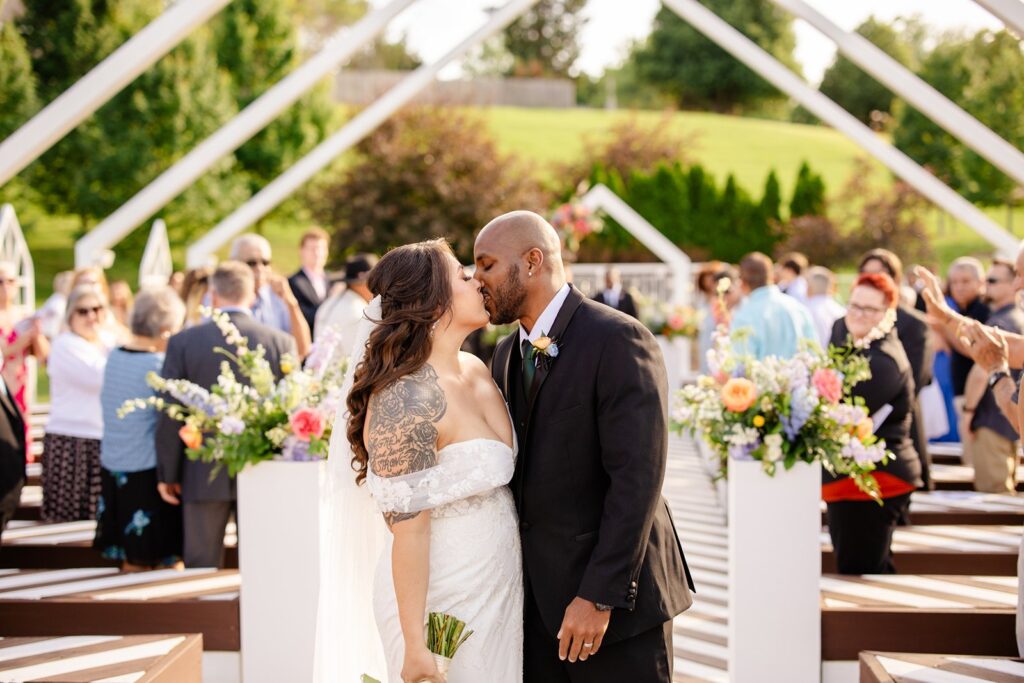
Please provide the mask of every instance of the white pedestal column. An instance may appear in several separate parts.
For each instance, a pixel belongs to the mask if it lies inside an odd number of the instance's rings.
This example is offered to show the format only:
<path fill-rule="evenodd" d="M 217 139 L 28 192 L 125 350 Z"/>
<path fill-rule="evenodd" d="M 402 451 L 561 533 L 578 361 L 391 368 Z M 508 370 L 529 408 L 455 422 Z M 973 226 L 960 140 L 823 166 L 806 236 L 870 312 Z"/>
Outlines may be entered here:
<path fill-rule="evenodd" d="M 730 460 L 728 484 L 729 534 L 729 672 L 732 683 L 820 682 L 821 671 L 820 648 L 820 503 L 821 467 L 798 462 L 789 472 L 780 467 L 773 478 L 764 473 L 760 462 Z"/>
<path fill-rule="evenodd" d="M 671 339 L 657 334 L 656 339 L 663 355 L 666 367 L 668 386 L 670 392 L 680 388 L 683 381 L 688 379 L 692 373 L 690 358 L 690 349 L 691 341 L 685 338 L 677 337 Z"/>
<path fill-rule="evenodd" d="M 326 461 L 310 462 L 267 461 L 245 468 L 238 476 L 239 559 L 242 584 L 240 599 L 242 672 L 245 683 L 312 680 L 319 579 L 319 525 L 318 494 L 321 480 L 326 476 Z"/>

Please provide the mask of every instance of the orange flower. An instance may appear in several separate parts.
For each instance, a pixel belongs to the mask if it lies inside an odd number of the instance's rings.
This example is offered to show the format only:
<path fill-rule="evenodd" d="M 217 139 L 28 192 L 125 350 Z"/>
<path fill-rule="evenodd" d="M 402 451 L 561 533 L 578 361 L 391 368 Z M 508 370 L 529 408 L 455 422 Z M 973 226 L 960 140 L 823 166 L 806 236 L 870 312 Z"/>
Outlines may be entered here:
<path fill-rule="evenodd" d="M 187 447 L 193 449 L 197 449 L 202 445 L 203 439 L 202 434 L 196 427 L 186 424 L 180 428 L 178 435 L 186 446 Z"/>
<path fill-rule="evenodd" d="M 862 441 L 870 437 L 874 432 L 874 424 L 870 417 L 865 417 L 856 425 L 856 436 Z"/>
<path fill-rule="evenodd" d="M 743 378 L 730 378 L 722 388 L 721 393 L 721 398 L 726 409 L 732 412 L 740 413 L 746 411 L 755 402 L 757 392 L 754 384 L 750 380 Z"/>

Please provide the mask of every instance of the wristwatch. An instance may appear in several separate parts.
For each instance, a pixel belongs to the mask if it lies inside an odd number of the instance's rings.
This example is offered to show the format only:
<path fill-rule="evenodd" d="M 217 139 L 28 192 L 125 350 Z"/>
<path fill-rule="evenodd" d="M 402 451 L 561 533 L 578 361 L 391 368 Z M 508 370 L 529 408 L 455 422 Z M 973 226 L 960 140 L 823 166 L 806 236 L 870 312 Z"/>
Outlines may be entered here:
<path fill-rule="evenodd" d="M 612 606 L 600 603 L 594 603 L 597 610 L 603 612 L 610 611 L 614 608 Z"/>
<path fill-rule="evenodd" d="M 992 373 L 989 377 L 988 382 L 988 387 L 992 390 L 1000 380 L 1004 378 L 1011 378 L 1010 374 L 1005 370 L 997 370 Z"/>

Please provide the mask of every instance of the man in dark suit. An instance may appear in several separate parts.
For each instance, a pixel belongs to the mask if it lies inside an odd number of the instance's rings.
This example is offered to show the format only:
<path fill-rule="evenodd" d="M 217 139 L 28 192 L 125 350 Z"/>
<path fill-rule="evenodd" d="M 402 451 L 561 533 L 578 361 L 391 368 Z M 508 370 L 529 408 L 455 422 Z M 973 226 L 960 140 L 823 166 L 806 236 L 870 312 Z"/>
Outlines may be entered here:
<path fill-rule="evenodd" d="M 631 294 L 622 287 L 621 276 L 617 268 L 611 267 L 605 273 L 605 289 L 599 292 L 592 298 L 597 302 L 605 304 L 634 318 L 638 318 L 637 308 Z"/>
<path fill-rule="evenodd" d="M 915 385 L 915 395 L 911 431 L 912 440 L 921 462 L 921 477 L 924 489 L 933 489 L 930 474 L 931 460 L 927 445 L 919 397 L 921 390 L 932 382 L 935 351 L 929 337 L 929 326 L 925 315 L 901 302 L 897 308 L 896 331 L 910 364 Z M 884 273 L 889 275 L 899 287 L 902 282 L 902 262 L 897 255 L 888 250 L 879 248 L 867 252 L 862 258 L 858 269 L 859 273 Z M 833 326 L 832 344 L 842 345 L 846 343 L 848 335 L 845 319 L 841 318 Z"/>
<path fill-rule="evenodd" d="M 178 434 L 181 423 L 162 414 L 157 427 L 158 487 L 161 496 L 170 504 L 183 504 L 184 562 L 187 567 L 223 567 L 223 539 L 226 525 L 235 505 L 235 482 L 223 468 L 211 479 L 214 465 L 185 458 L 185 447 Z M 250 268 L 242 262 L 226 261 L 220 265 L 211 277 L 212 307 L 227 313 L 251 349 L 261 344 L 276 377 L 281 378 L 280 360 L 285 353 L 295 354 L 295 340 L 289 335 L 254 321 L 249 312 L 254 298 L 254 279 Z M 215 347 L 228 347 L 223 335 L 212 320 L 175 334 L 168 342 L 162 376 L 167 379 L 186 379 L 207 389 L 216 384 L 224 357 L 214 352 Z"/>
<path fill-rule="evenodd" d="M 0 537 L 7 523 L 13 518 L 20 502 L 21 492 L 26 479 L 26 444 L 24 419 L 19 409 L 12 399 L 2 378 L 0 378 Z M 3 362 L 0 358 L 0 369 Z"/>
<path fill-rule="evenodd" d="M 673 661 L 672 618 L 692 605 L 692 584 L 666 500 L 661 495 L 667 456 L 666 378 L 663 360 L 652 334 L 634 319 L 589 300 L 565 281 L 559 238 L 552 227 L 537 214 L 519 210 L 492 220 L 478 235 L 475 247 L 476 273 L 492 323 L 506 324 L 519 320 L 520 330 L 498 343 L 492 366 L 493 375 L 511 409 L 520 450 L 511 486 L 519 514 L 525 581 L 524 682 L 532 683 L 671 682 Z"/>
<path fill-rule="evenodd" d="M 304 233 L 300 241 L 300 269 L 288 278 L 290 288 L 298 303 L 303 316 L 309 326 L 311 338 L 313 338 L 315 318 L 317 310 L 329 294 L 330 283 L 325 271 L 328 254 L 329 234 L 321 228 L 312 228 Z"/>

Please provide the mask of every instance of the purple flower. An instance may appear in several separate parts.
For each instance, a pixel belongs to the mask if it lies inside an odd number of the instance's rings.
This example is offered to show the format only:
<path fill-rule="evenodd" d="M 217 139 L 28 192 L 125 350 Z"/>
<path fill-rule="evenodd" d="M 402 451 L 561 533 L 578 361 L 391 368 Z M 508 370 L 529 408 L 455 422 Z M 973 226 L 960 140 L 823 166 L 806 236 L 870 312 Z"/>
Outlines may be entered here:
<path fill-rule="evenodd" d="M 293 436 L 288 436 L 285 441 L 282 450 L 282 459 L 290 461 L 311 461 L 316 459 L 309 454 L 309 442 L 298 439 Z"/>
<path fill-rule="evenodd" d="M 728 451 L 730 459 L 748 461 L 753 460 L 751 454 L 757 444 L 749 444 L 742 446 L 731 446 Z"/>

